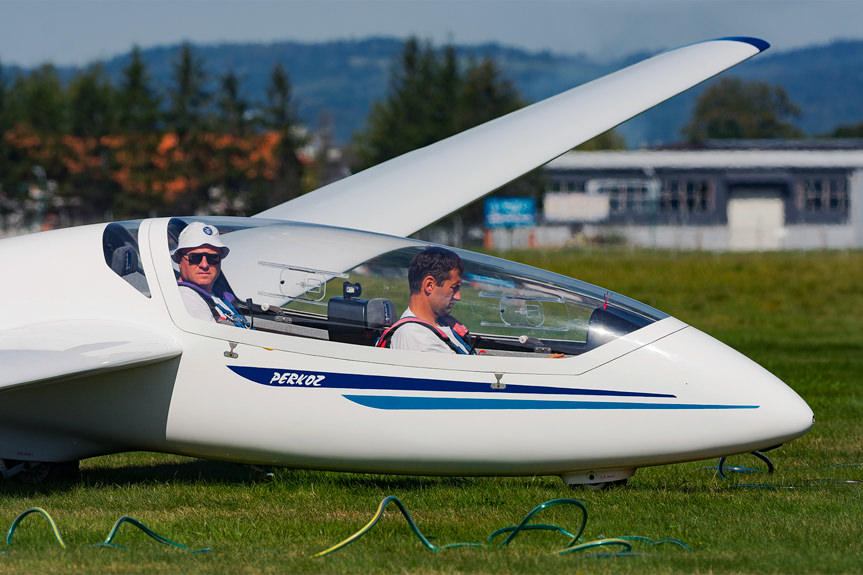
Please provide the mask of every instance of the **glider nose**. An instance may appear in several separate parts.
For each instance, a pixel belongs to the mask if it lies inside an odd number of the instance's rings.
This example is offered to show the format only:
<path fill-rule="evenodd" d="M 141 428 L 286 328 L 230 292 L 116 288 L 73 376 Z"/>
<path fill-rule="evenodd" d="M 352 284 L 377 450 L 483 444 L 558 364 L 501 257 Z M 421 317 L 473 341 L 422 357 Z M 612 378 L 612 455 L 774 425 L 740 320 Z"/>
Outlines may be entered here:
<path fill-rule="evenodd" d="M 760 376 L 743 383 L 745 387 L 763 388 L 753 392 L 749 390 L 740 390 L 761 401 L 758 410 L 763 422 L 756 428 L 763 433 L 766 441 L 764 445 L 755 449 L 762 449 L 774 446 L 801 436 L 809 430 L 814 423 L 814 413 L 805 401 L 792 389 L 771 373 L 752 362 L 752 365 L 762 370 Z"/>
<path fill-rule="evenodd" d="M 810 429 L 814 420 L 812 410 L 796 392 L 769 371 L 736 350 L 692 327 L 687 327 L 648 346 L 655 356 L 674 366 L 668 373 L 674 381 L 675 396 L 682 406 L 697 407 L 694 412 L 699 414 L 704 442 L 715 441 L 714 447 L 739 448 L 738 452 L 772 447 L 800 436 Z"/>

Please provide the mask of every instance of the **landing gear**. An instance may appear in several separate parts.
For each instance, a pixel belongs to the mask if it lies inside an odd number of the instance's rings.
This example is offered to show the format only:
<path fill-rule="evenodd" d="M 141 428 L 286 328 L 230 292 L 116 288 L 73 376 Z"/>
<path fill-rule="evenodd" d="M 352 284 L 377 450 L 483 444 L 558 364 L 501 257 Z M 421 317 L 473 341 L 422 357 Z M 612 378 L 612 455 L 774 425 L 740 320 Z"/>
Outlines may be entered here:
<path fill-rule="evenodd" d="M 625 486 L 628 479 L 634 475 L 636 469 L 620 469 L 606 470 L 562 474 L 561 477 L 565 484 L 573 488 L 581 487 L 591 490 L 598 491 L 610 488 Z"/>
<path fill-rule="evenodd" d="M 619 480 L 597 483 L 575 484 L 570 485 L 571 488 L 583 488 L 592 491 L 600 491 L 620 487 L 624 487 L 627 483 L 628 479 L 623 479 Z"/>
<path fill-rule="evenodd" d="M 79 461 L 63 462 L 40 462 L 0 459 L 0 474 L 4 480 L 12 478 L 26 484 L 35 485 L 47 482 L 72 482 L 78 478 L 79 468 Z"/>

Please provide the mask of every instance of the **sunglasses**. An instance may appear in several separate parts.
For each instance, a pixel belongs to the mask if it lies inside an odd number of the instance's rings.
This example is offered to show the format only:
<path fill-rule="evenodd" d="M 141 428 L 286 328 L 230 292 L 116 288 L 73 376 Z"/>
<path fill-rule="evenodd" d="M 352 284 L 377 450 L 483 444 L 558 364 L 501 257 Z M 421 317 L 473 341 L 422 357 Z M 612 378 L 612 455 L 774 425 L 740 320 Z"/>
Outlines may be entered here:
<path fill-rule="evenodd" d="M 210 265 L 219 265 L 222 258 L 221 254 L 217 254 L 201 252 L 194 253 L 188 253 L 183 256 L 191 265 L 199 265 L 205 256 Z"/>

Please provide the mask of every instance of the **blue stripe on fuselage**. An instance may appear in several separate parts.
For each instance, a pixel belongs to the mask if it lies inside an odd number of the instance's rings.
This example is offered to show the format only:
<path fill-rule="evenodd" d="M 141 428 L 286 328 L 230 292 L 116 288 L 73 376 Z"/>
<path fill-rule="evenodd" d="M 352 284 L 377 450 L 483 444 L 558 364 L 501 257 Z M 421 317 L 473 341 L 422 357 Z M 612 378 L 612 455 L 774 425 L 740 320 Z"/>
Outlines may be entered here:
<path fill-rule="evenodd" d="M 666 394 L 610 390 L 541 386 L 532 386 L 507 383 L 503 389 L 492 389 L 489 383 L 397 377 L 306 371 L 245 366 L 225 366 L 235 373 L 255 383 L 276 387 L 304 387 L 304 382 L 314 381 L 314 386 L 335 389 L 345 389 L 397 391 L 444 392 L 475 393 L 578 395 L 599 396 L 655 398 L 676 398 L 676 395 Z M 283 374 L 297 374 L 296 377 L 285 378 Z M 507 380 L 518 375 L 508 375 Z"/>
<path fill-rule="evenodd" d="M 347 399 L 362 406 L 384 410 L 564 410 L 604 410 L 617 409 L 640 410 L 685 410 L 734 409 L 755 409 L 759 407 L 755 405 L 682 404 L 621 402 L 607 402 L 517 399 L 442 398 L 389 396 L 343 395 Z"/>

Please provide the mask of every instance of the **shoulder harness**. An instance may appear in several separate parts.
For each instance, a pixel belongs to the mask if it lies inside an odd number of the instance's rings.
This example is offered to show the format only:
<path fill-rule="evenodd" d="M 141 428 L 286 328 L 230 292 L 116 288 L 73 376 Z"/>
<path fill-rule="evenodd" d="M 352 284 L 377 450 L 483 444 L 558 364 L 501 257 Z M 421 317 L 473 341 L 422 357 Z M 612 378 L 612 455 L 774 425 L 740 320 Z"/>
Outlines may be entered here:
<path fill-rule="evenodd" d="M 234 308 L 231 301 L 236 299 L 231 293 L 225 292 L 221 298 L 225 305 L 224 307 L 217 305 L 210 294 L 198 286 L 189 282 L 178 281 L 178 285 L 192 289 L 196 293 L 201 296 L 210 309 L 215 320 L 220 323 L 229 323 L 238 327 L 248 328 L 250 327 L 244 316 Z"/>
<path fill-rule="evenodd" d="M 466 326 L 453 320 L 451 327 L 455 336 L 469 351 L 465 352 L 461 347 L 452 342 L 446 333 L 436 326 L 417 317 L 406 317 L 399 320 L 384 331 L 375 343 L 375 347 L 387 348 L 391 347 L 391 339 L 395 330 L 403 325 L 411 323 L 424 326 L 431 331 L 444 343 L 457 354 L 475 354 L 473 347 L 470 343 L 471 339 Z"/>

